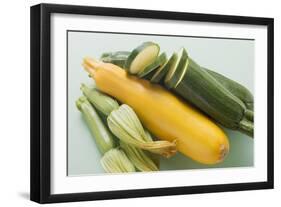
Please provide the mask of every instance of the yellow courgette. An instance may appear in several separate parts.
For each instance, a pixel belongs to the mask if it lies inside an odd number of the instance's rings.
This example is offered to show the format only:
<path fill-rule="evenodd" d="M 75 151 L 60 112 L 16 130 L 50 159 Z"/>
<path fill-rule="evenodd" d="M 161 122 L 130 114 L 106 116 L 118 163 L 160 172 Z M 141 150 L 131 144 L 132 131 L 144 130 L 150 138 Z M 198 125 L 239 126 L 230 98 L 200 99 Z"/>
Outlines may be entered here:
<path fill-rule="evenodd" d="M 146 80 L 140 79 L 134 76 L 130 76 L 125 70 L 113 64 L 100 62 L 90 58 L 85 58 L 83 64 L 84 67 L 94 79 L 98 88 L 102 91 L 114 97 L 123 103 L 127 104 L 133 108 L 142 122 L 144 126 L 156 136 L 161 139 L 172 141 L 176 140 L 178 150 L 182 153 L 196 161 L 207 164 L 213 164 L 223 161 L 229 150 L 229 142 L 227 137 L 223 131 L 212 121 L 197 110 L 159 85 L 153 84 Z"/>

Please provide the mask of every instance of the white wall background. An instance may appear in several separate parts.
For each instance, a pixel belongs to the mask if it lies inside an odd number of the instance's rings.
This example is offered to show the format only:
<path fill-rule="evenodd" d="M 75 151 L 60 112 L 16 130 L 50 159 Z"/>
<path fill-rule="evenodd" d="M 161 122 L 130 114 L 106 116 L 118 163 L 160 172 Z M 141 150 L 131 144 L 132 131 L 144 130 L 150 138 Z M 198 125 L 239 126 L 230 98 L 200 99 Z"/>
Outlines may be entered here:
<path fill-rule="evenodd" d="M 214 0 L 210 1 L 196 0 L 188 1 L 184 0 L 162 1 L 140 0 L 142 1 L 118 0 L 109 0 L 105 1 L 99 0 L 94 1 L 86 0 L 74 0 L 66 1 L 58 0 L 40 1 L 32 0 L 28 1 L 2 1 L 0 15 L 1 19 L 0 46 L 0 69 L 1 73 L 0 80 L 0 124 L 1 122 L 0 138 L 0 206 L 38 206 L 29 200 L 29 103 L 29 20 L 29 7 L 40 2 L 49 3 L 78 4 L 85 5 L 119 7 L 145 9 L 167 10 L 188 12 L 211 13 L 252 16 L 275 17 L 275 106 L 281 105 L 280 88 L 281 90 L 281 72 L 277 69 L 281 67 L 280 55 L 281 19 L 280 7 L 277 0 L 258 1 L 232 0 L 234 1 Z M 102 201 L 75 203 L 56 204 L 51 206 L 137 206 L 147 206 L 154 205 L 171 206 L 176 204 L 180 205 L 197 206 L 251 206 L 256 205 L 265 206 L 271 203 L 281 203 L 281 182 L 280 178 L 281 170 L 281 166 L 280 161 L 281 153 L 278 149 L 281 143 L 280 137 L 281 133 L 280 125 L 281 121 L 280 108 L 275 107 L 275 190 L 265 190 L 241 192 L 219 193 L 190 195 L 148 198 L 127 199 L 110 201 Z"/>

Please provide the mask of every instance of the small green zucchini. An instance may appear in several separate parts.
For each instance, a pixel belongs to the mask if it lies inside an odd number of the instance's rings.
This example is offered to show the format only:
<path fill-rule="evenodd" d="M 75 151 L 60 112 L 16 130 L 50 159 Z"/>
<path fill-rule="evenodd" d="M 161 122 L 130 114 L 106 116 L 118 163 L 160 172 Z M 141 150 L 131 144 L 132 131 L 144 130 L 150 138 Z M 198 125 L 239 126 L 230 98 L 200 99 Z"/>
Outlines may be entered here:
<path fill-rule="evenodd" d="M 114 110 L 119 108 L 119 106 L 118 102 L 114 99 L 106 95 L 99 91 L 95 88 L 94 87 L 90 87 L 82 83 L 80 88 L 83 94 L 96 109 L 104 115 L 107 116 Z"/>
<path fill-rule="evenodd" d="M 144 70 L 145 68 L 151 64 L 157 59 L 160 49 L 159 45 L 155 43 L 151 42 L 145 42 L 143 43 L 132 51 L 128 57 L 125 63 L 124 68 L 131 74 L 137 74 Z"/>
<path fill-rule="evenodd" d="M 92 106 L 88 100 L 85 96 L 81 96 L 76 102 L 77 107 L 81 112 L 93 136 L 94 137 L 98 148 L 101 153 L 104 154 L 111 149 L 115 147 L 114 137 L 111 133 L 103 123 L 95 109 Z"/>

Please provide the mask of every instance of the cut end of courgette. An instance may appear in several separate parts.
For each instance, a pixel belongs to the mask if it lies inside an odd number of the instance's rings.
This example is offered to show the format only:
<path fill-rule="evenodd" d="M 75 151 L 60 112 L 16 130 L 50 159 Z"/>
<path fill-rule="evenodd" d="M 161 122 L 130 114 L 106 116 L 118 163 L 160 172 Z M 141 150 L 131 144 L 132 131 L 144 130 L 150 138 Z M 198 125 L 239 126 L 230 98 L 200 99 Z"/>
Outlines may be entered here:
<path fill-rule="evenodd" d="M 188 68 L 189 63 L 189 59 L 187 58 L 183 66 L 183 68 L 178 80 L 175 85 L 174 87 L 175 89 L 182 80 L 184 76 L 185 75 Z"/>
<path fill-rule="evenodd" d="M 173 53 L 171 57 L 170 57 L 168 61 L 165 62 L 162 66 L 158 68 L 156 72 L 155 72 L 153 76 L 150 80 L 152 83 L 158 83 L 162 82 L 162 81 L 166 74 L 172 66 L 177 60 L 177 53 Z"/>
<path fill-rule="evenodd" d="M 178 53 L 177 54 L 177 58 L 175 62 L 174 60 L 174 62 L 169 69 L 169 70 L 165 78 L 165 81 L 166 83 L 169 82 L 169 81 L 172 77 L 174 74 L 176 70 L 177 66 L 178 65 L 181 58 L 183 52 L 183 48 L 182 47 Z"/>
<path fill-rule="evenodd" d="M 159 56 L 158 56 L 156 60 L 141 71 L 138 73 L 138 77 L 142 78 L 148 76 L 148 73 L 150 76 L 151 74 L 150 79 L 152 76 L 152 72 L 156 70 L 158 68 L 162 66 L 167 61 L 167 57 L 165 52 L 164 52 Z"/>
<path fill-rule="evenodd" d="M 169 70 L 165 78 L 165 85 L 169 88 L 173 88 L 177 84 L 179 80 L 182 75 L 182 73 L 185 69 L 187 58 L 188 60 L 188 55 L 185 49 L 183 48 L 181 48 L 177 55 L 178 56 L 176 61 L 175 62 Z"/>
<path fill-rule="evenodd" d="M 125 64 L 125 68 L 127 69 L 130 74 L 136 74 L 142 71 L 148 66 L 154 62 L 158 56 L 160 49 L 159 45 L 155 43 L 151 42 L 146 42 L 144 43 L 133 50 L 127 59 Z"/>

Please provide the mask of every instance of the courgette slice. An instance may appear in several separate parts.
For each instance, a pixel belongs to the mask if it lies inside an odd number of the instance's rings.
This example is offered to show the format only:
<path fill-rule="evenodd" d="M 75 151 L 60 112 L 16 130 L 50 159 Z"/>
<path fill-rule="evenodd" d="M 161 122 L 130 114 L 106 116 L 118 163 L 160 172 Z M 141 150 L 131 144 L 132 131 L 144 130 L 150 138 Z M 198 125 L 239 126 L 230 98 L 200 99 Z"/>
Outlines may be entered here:
<path fill-rule="evenodd" d="M 187 71 L 189 62 L 188 58 L 185 62 L 185 63 L 182 68 L 182 70 L 179 74 L 179 77 L 173 80 L 177 81 L 175 83 L 174 85 L 173 83 L 173 88 L 176 88 L 179 83 L 180 83 L 184 76 Z"/>
<path fill-rule="evenodd" d="M 167 57 L 165 52 L 163 52 L 153 63 L 149 65 L 143 70 L 138 73 L 138 77 L 142 78 L 148 75 L 149 74 L 150 74 L 156 69 L 162 66 L 167 61 Z"/>
<path fill-rule="evenodd" d="M 133 50 L 127 59 L 125 63 L 124 68 L 131 74 L 136 74 L 144 70 L 147 66 L 151 64 L 155 61 L 159 54 L 160 48 L 158 44 L 151 42 L 145 42 Z"/>
<path fill-rule="evenodd" d="M 179 81 L 182 77 L 183 76 L 183 72 L 187 70 L 186 69 L 188 64 L 188 55 L 185 49 L 183 48 L 182 47 L 178 53 L 178 58 L 174 66 L 175 67 L 171 67 L 167 74 L 165 79 L 165 83 L 167 87 L 167 88 L 171 88 L 175 87 L 175 86 Z"/>
<path fill-rule="evenodd" d="M 153 76 L 150 80 L 152 83 L 161 83 L 166 74 L 173 65 L 177 60 L 177 53 L 173 53 L 173 54 L 165 64 L 158 68 L 156 72 L 155 72 Z"/>

